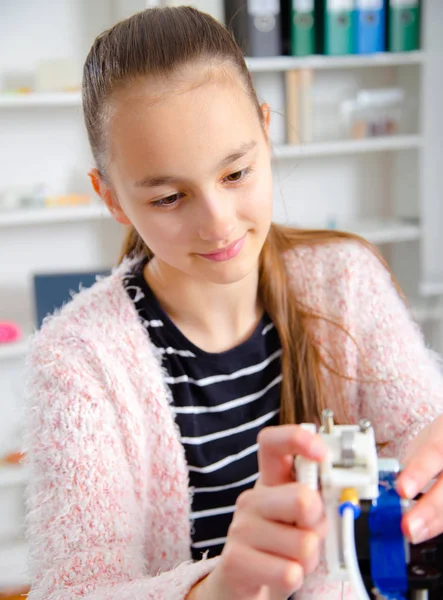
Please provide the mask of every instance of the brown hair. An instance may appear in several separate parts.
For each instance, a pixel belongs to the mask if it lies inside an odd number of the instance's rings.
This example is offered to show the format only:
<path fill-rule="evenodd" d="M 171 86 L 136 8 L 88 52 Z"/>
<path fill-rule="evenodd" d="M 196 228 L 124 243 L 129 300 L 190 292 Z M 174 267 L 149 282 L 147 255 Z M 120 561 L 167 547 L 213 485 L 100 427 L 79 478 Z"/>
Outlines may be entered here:
<path fill-rule="evenodd" d="M 117 24 L 97 37 L 85 62 L 83 81 L 83 110 L 91 148 L 101 175 L 105 178 L 106 166 L 106 116 L 114 92 L 134 80 L 147 75 L 165 78 L 175 75 L 184 65 L 202 60 L 236 69 L 257 110 L 258 115 L 263 127 L 263 115 L 242 52 L 229 31 L 212 17 L 191 7 L 181 6 L 145 10 Z M 317 314 L 299 302 L 288 280 L 282 253 L 300 245 L 308 245 L 354 239 L 372 248 L 369 243 L 353 235 L 339 232 L 303 230 L 288 228 L 272 224 L 260 257 L 259 293 L 264 307 L 279 333 L 282 351 L 281 423 L 292 423 L 304 421 L 319 422 L 322 409 L 327 406 L 328 399 L 322 381 L 322 366 L 340 377 L 339 368 L 323 358 L 309 331 L 309 320 L 328 317 Z M 134 228 L 130 228 L 120 257 L 136 254 L 152 255 Z"/>

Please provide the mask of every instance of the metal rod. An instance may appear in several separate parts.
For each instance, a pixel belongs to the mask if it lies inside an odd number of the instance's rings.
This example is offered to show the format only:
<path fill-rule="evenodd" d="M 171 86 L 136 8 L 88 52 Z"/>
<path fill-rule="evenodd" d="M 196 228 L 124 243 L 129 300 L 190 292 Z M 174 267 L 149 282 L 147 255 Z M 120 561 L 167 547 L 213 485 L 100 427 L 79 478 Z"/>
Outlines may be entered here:
<path fill-rule="evenodd" d="M 322 424 L 324 428 L 325 433 L 329 433 L 328 434 L 332 433 L 334 426 L 334 414 L 332 410 L 328 409 L 324 409 L 322 412 Z"/>
<path fill-rule="evenodd" d="M 368 431 L 372 426 L 371 421 L 367 419 L 361 419 L 359 423 L 359 427 L 361 432 L 364 433 Z"/>

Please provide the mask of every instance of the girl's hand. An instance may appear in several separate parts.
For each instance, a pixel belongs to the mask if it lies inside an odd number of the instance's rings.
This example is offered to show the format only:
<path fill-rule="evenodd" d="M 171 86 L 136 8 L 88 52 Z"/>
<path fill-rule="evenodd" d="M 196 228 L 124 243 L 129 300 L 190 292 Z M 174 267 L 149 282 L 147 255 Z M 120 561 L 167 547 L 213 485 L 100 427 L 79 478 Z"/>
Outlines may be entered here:
<path fill-rule="evenodd" d="M 412 442 L 404 462 L 405 467 L 398 479 L 397 488 L 399 492 L 403 497 L 411 499 L 426 488 L 433 478 L 437 478 L 436 483 L 431 488 L 403 518 L 403 530 L 413 543 L 419 543 L 443 533 L 443 478 L 441 474 L 443 470 L 443 416 L 440 416 L 420 433 Z"/>
<path fill-rule="evenodd" d="M 210 598 L 214 600 L 284 600 L 301 587 L 305 575 L 312 572 L 318 565 L 321 544 L 327 529 L 322 500 L 319 494 L 293 480 L 293 465 L 294 455 L 300 455 L 316 461 L 322 460 L 327 450 L 326 446 L 319 436 L 310 433 L 295 425 L 263 428 L 258 437 L 259 479 L 254 488 L 242 493 L 238 498 L 234 515 L 223 552 L 214 570 L 199 586 L 198 594 L 189 598 Z"/>

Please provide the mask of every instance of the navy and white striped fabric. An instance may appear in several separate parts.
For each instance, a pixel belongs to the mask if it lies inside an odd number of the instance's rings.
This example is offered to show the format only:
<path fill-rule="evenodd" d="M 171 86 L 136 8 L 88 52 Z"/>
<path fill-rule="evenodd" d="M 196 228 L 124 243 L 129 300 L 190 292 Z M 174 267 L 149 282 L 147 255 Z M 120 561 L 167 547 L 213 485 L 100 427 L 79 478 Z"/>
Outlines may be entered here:
<path fill-rule="evenodd" d="M 220 353 L 208 353 L 193 345 L 172 322 L 163 310 L 143 277 L 144 260 L 126 275 L 123 282 L 126 290 L 133 301 L 143 324 L 163 361 L 167 374 L 166 380 L 172 392 L 174 408 L 189 469 L 190 484 L 194 489 L 192 505 L 192 556 L 197 561 L 207 549 L 209 558 L 221 553 L 232 517 L 238 495 L 243 491 L 253 486 L 258 476 L 257 449 L 257 435 L 262 427 L 279 424 L 281 373 L 281 347 L 278 333 L 266 313 L 249 339 L 233 349 Z"/>

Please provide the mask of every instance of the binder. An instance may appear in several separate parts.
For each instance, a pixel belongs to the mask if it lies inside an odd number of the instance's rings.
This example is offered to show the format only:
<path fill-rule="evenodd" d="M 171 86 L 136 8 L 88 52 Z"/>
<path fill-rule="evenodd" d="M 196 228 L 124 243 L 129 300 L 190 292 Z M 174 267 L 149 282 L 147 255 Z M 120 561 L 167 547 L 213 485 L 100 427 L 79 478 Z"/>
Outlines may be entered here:
<path fill-rule="evenodd" d="M 331 55 L 344 55 L 353 53 L 354 37 L 354 20 L 353 16 L 354 8 L 354 0 L 323 0 L 323 12 L 324 54 Z"/>
<path fill-rule="evenodd" d="M 291 13 L 290 12 L 291 22 L 291 42 L 290 53 L 294 56 L 305 56 L 314 54 L 316 50 L 316 31 L 315 4 L 314 0 L 292 0 Z"/>
<path fill-rule="evenodd" d="M 354 53 L 359 54 L 369 54 L 379 52 L 383 52 L 386 48 L 386 35 L 385 18 L 386 20 L 385 0 L 356 0 L 355 21 L 354 31 L 355 35 L 354 49 Z"/>
<path fill-rule="evenodd" d="M 279 0 L 225 0 L 225 21 L 246 56 L 256 57 L 277 56 L 282 55 L 282 39 L 280 5 Z"/>
<path fill-rule="evenodd" d="M 388 49 L 393 52 L 413 51 L 419 49 L 420 45 L 420 0 L 390 0 L 389 5 L 389 24 Z"/>

